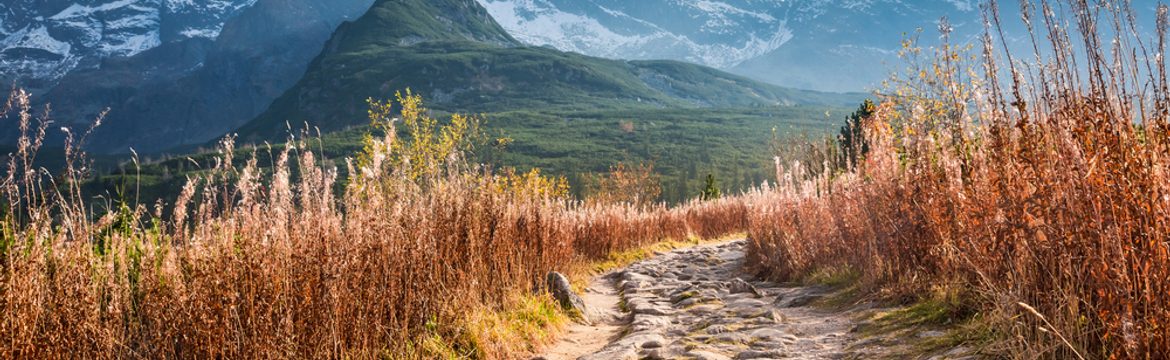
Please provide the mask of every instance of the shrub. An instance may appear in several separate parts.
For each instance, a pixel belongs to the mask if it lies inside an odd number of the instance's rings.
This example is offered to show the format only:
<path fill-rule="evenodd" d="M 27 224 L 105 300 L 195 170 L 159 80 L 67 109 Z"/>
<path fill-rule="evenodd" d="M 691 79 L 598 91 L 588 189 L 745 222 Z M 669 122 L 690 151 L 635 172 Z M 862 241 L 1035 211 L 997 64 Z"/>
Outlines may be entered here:
<path fill-rule="evenodd" d="M 620 161 L 617 165 L 611 166 L 608 173 L 594 177 L 590 184 L 588 201 L 604 204 L 628 204 L 638 208 L 643 208 L 658 202 L 662 194 L 661 177 L 655 172 L 653 163 L 641 163 L 635 166 L 628 166 Z"/>
<path fill-rule="evenodd" d="M 701 200 L 707 201 L 717 199 L 721 197 L 721 192 L 717 184 L 713 174 L 708 174 L 705 180 L 705 184 L 700 196 Z"/>

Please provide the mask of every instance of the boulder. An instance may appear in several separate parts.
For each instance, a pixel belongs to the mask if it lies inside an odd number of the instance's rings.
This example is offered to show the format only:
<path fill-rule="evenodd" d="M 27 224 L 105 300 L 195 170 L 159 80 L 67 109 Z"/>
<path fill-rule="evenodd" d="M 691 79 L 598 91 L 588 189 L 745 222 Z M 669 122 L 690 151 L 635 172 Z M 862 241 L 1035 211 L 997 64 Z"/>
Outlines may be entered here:
<path fill-rule="evenodd" d="M 554 271 L 547 274 L 546 279 L 549 291 L 564 309 L 577 312 L 581 316 L 581 320 L 586 324 L 591 325 L 591 322 L 589 318 L 586 305 L 582 298 L 572 290 L 570 283 L 567 277 L 560 273 Z"/>
<path fill-rule="evenodd" d="M 753 294 L 757 298 L 764 296 L 755 286 L 739 278 L 736 278 L 730 282 L 728 288 L 731 294 L 745 293 L 749 293 Z"/>

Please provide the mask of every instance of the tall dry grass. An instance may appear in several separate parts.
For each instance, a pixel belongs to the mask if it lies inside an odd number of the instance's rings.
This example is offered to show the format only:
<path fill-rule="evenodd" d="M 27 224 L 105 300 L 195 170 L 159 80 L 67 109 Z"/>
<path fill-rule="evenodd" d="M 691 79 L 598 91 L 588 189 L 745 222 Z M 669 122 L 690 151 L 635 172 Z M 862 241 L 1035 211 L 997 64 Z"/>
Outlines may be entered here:
<path fill-rule="evenodd" d="M 803 164 L 778 164 L 780 187 L 750 218 L 751 258 L 761 272 L 783 279 L 797 279 L 825 269 L 855 271 L 868 292 L 907 300 L 943 290 L 966 299 L 958 311 L 978 313 L 993 323 L 1006 357 L 1152 359 L 1170 357 L 1170 119 L 1170 96 L 1165 59 L 1168 8 L 1158 7 L 1156 38 L 1142 38 L 1128 2 L 1072 0 L 1024 2 L 1017 12 L 1031 33 L 1035 53 L 1022 56 L 1005 52 L 999 6 L 993 1 L 985 5 L 986 32 L 981 45 L 970 50 L 949 45 L 947 21 L 942 22 L 944 45 L 930 52 L 907 43 L 908 71 L 897 77 L 876 114 L 862 122 L 869 151 L 850 171 L 808 174 Z"/>
<path fill-rule="evenodd" d="M 537 339 L 509 337 L 506 333 L 525 326 L 548 327 L 540 312 L 485 325 L 484 313 L 507 312 L 526 296 L 543 297 L 543 278 L 549 270 L 567 271 L 566 264 L 670 238 L 719 235 L 743 230 L 745 205 L 732 199 L 673 208 L 578 204 L 564 197 L 563 182 L 533 173 L 493 173 L 465 160 L 479 122 L 473 118 L 455 117 L 445 123 L 429 117 L 417 96 L 400 96 L 402 120 L 396 125 L 387 103 L 371 102 L 371 119 L 388 129 L 386 137 L 370 137 L 366 151 L 351 162 L 343 193 L 334 192 L 340 179 L 335 163 L 312 152 L 312 140 L 294 140 L 274 154 L 270 172 L 253 160 L 233 165 L 234 145 L 230 138 L 222 142 L 220 161 L 198 177 L 191 177 L 174 205 L 146 207 L 129 201 L 97 206 L 82 198 L 78 187 L 87 175 L 82 161 L 55 176 L 33 164 L 49 122 L 30 108 L 27 93 L 15 91 L 3 113 L 14 115 L 23 133 L 19 149 L 9 160 L 2 196 L 3 234 L 0 244 L 0 358 L 428 358 L 432 357 L 509 358 L 528 350 Z M 409 138 L 396 138 L 395 126 L 406 126 Z"/>

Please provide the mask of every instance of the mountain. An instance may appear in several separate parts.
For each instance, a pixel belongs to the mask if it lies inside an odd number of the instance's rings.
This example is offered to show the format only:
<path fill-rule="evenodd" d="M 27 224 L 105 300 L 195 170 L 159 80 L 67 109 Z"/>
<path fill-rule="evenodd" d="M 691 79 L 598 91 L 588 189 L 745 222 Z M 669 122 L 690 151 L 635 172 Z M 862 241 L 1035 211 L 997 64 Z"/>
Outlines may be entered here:
<path fill-rule="evenodd" d="M 959 12 L 974 12 L 974 5 L 963 1 L 845 0 L 841 1 L 677 0 L 644 0 L 635 2 L 614 0 L 478 0 L 512 33 L 527 44 L 552 46 L 559 49 L 608 58 L 635 59 L 673 59 L 715 67 L 753 78 L 787 86 L 832 91 L 861 91 L 887 73 L 882 63 L 891 61 L 903 33 L 918 27 L 928 27 L 942 15 Z"/>
<path fill-rule="evenodd" d="M 783 20 L 766 12 L 776 5 L 760 1 L 752 8 L 711 1 L 680 1 L 658 0 L 639 1 L 601 0 L 478 0 L 506 28 L 520 40 L 530 45 L 547 45 L 563 50 L 610 58 L 633 59 L 676 59 L 714 67 L 727 68 L 777 49 L 792 38 L 794 30 Z"/>
<path fill-rule="evenodd" d="M 365 124 L 365 99 L 370 98 L 392 98 L 395 91 L 409 88 L 425 97 L 432 109 L 461 112 L 540 111 L 576 109 L 615 109 L 639 107 L 681 108 L 788 105 L 818 103 L 845 104 L 854 102 L 858 97 L 796 90 L 769 85 L 699 65 L 673 61 L 618 61 L 560 51 L 549 47 L 525 46 L 498 24 L 486 9 L 473 0 L 378 0 L 362 18 L 340 27 L 298 84 L 274 102 L 272 108 L 238 131 L 246 139 L 258 140 L 284 137 L 287 123 L 309 122 L 327 131 Z"/>
<path fill-rule="evenodd" d="M 126 153 L 132 148 L 140 152 L 155 152 L 187 144 L 200 144 L 223 135 L 264 111 L 272 101 L 296 82 L 333 32 L 342 22 L 356 18 L 367 10 L 374 0 L 258 0 L 221 24 L 170 30 L 177 39 L 128 56 L 106 57 L 98 67 L 74 69 L 61 77 L 62 86 L 54 87 L 36 98 L 37 102 L 53 104 L 54 118 L 67 126 L 85 126 L 106 108 L 111 109 L 106 119 L 91 138 L 88 149 L 100 153 Z M 221 10 L 230 3 L 187 1 L 188 6 Z M 114 2 L 98 8 L 112 8 L 122 2 Z M 14 133 L 0 132 L 10 141 Z M 178 6 L 185 2 L 171 2 L 166 6 Z M 191 19 L 186 24 L 197 24 Z"/>
<path fill-rule="evenodd" d="M 874 87 L 900 64 L 896 54 L 905 35 L 912 35 L 919 28 L 924 30 L 923 39 L 929 44 L 937 38 L 937 25 L 939 18 L 948 17 L 959 41 L 973 40 L 982 28 L 978 0 L 804 0 L 796 1 L 732 0 L 477 0 L 516 38 L 529 45 L 554 47 L 562 50 L 615 59 L 672 59 L 715 67 L 734 73 L 784 86 L 829 91 L 861 91 Z M 1144 24 L 1153 24 L 1155 0 L 1133 0 L 1133 4 Z M 1018 1 L 1002 0 L 1000 4 L 1005 20 L 1018 22 Z M 1022 35 L 1023 28 L 1008 28 L 1009 36 Z"/>
<path fill-rule="evenodd" d="M 254 4 L 257 0 L 7 0 L 0 4 L 0 79 L 5 83 L 16 82 L 38 93 L 51 89 L 65 76 L 76 70 L 98 68 L 103 60 L 116 57 L 129 57 L 169 43 L 195 38 L 210 39 L 216 38 L 225 22 Z"/>

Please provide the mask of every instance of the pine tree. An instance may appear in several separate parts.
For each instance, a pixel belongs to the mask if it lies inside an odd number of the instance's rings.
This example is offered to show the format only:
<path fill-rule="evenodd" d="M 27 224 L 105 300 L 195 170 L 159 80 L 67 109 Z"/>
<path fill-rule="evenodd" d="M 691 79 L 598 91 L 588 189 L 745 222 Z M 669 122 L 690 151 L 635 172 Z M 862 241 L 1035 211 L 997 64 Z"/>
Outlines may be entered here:
<path fill-rule="evenodd" d="M 714 178 L 713 174 L 708 174 L 706 178 L 706 183 L 704 188 L 701 194 L 701 199 L 704 201 L 714 200 L 721 197 L 721 192 L 718 187 Z"/>
<path fill-rule="evenodd" d="M 867 99 L 860 105 L 859 109 L 847 117 L 846 125 L 841 128 L 838 140 L 842 151 L 837 162 L 838 168 L 843 170 L 847 170 L 857 164 L 868 153 L 869 145 L 864 137 L 862 125 L 863 120 L 873 115 L 876 110 L 876 106 L 871 100 Z"/>

